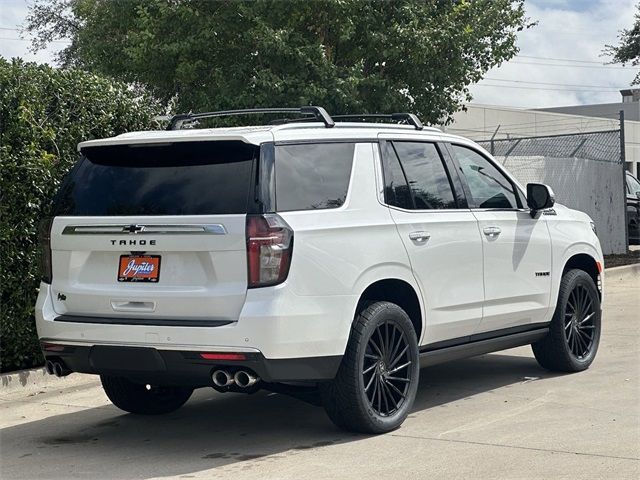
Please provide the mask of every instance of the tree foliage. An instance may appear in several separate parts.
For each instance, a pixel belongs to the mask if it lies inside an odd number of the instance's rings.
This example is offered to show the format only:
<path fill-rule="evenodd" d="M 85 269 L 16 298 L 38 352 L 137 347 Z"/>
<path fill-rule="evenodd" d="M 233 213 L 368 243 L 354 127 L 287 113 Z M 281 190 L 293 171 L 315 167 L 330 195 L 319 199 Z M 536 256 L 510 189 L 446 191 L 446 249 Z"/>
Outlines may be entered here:
<path fill-rule="evenodd" d="M 626 29 L 621 32 L 619 36 L 619 43 L 617 46 L 607 45 L 604 51 L 605 54 L 612 56 L 612 63 L 621 63 L 624 65 L 629 64 L 636 66 L 640 66 L 640 2 L 636 7 L 637 11 L 634 16 L 635 20 L 633 25 L 630 29 Z M 640 84 L 640 73 L 638 73 L 634 79 L 632 85 Z"/>
<path fill-rule="evenodd" d="M 77 158 L 76 146 L 78 141 L 115 135 L 130 130 L 138 130 L 151 125 L 151 117 L 159 112 L 159 104 L 145 94 L 122 83 L 73 69 L 59 70 L 46 66 L 14 60 L 9 62 L 0 57 L 0 276 L 1 282 L 0 327 L 2 338 L 0 365 L 2 371 L 31 366 L 41 361 L 33 317 L 34 307 L 39 281 L 37 234 L 39 220 L 46 215 L 53 195 L 61 179 Z"/>
<path fill-rule="evenodd" d="M 59 61 L 65 66 L 76 66 L 125 81 L 147 85 L 155 95 L 165 101 L 174 98 L 181 111 L 275 106 L 323 105 L 332 113 L 412 111 L 431 122 L 446 118 L 471 97 L 466 86 L 481 79 L 484 72 L 517 54 L 516 32 L 528 26 L 522 0 L 408 0 L 392 2 L 353 0 L 284 1 L 272 0 L 238 1 L 174 0 L 35 0 L 25 30 L 35 35 L 34 48 L 40 48 L 59 38 L 69 38 L 72 44 L 59 54 Z"/>

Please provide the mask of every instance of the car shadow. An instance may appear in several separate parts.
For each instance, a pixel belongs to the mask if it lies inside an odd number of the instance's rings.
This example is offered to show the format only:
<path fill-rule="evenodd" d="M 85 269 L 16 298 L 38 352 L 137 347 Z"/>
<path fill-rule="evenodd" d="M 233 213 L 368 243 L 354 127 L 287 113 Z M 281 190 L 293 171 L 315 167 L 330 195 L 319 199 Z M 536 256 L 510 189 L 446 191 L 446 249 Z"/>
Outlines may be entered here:
<path fill-rule="evenodd" d="M 200 389 L 179 411 L 163 416 L 150 417 L 125 414 L 111 406 L 91 408 L 2 429 L 0 435 L 2 450 L 2 478 L 61 478 L 88 477 L 111 478 L 146 478 L 159 476 L 184 475 L 236 463 L 243 469 L 254 468 L 255 462 L 240 464 L 247 459 L 268 462 L 314 448 L 361 440 L 368 437 L 340 431 L 331 424 L 322 409 L 283 395 L 262 392 L 251 395 L 235 394 L 220 394 L 208 389 Z M 427 368 L 421 371 L 420 385 L 413 412 L 425 410 L 477 394 L 524 381 L 526 377 L 548 378 L 552 375 L 539 367 L 533 358 L 499 354 L 492 354 Z"/>

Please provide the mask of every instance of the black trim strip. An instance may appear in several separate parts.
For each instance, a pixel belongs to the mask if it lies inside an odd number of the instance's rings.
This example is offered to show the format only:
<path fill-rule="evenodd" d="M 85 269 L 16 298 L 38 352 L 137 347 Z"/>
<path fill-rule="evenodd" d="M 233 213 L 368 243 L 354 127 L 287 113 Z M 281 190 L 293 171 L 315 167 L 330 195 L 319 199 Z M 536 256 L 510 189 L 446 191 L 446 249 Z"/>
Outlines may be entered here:
<path fill-rule="evenodd" d="M 202 320 L 178 319 L 133 318 L 107 317 L 76 316 L 74 315 L 60 315 L 54 319 L 54 321 L 74 323 L 108 324 L 111 325 L 131 325 L 154 326 L 200 327 L 217 327 L 234 323 L 229 320 Z"/>
<path fill-rule="evenodd" d="M 379 141 L 377 139 L 359 138 L 336 138 L 334 139 L 328 138 L 326 139 L 309 139 L 287 140 L 283 140 L 272 142 L 264 142 L 267 143 L 272 143 L 276 146 L 296 145 L 315 144 L 340 143 L 352 143 L 357 144 L 372 143 L 376 143 Z"/>
<path fill-rule="evenodd" d="M 530 344 L 540 340 L 548 334 L 549 328 L 539 328 L 539 329 L 492 338 L 430 351 L 426 351 L 420 354 L 420 366 L 425 367 L 460 359 L 476 356 L 499 351 Z"/>
<path fill-rule="evenodd" d="M 542 328 L 548 328 L 550 322 L 540 322 L 540 323 L 521 325 L 502 329 L 474 334 L 469 336 L 456 338 L 432 343 L 421 347 L 419 353 L 423 353 L 435 351 L 446 348 L 471 344 L 481 341 L 495 339 L 515 334 L 538 330 Z"/>

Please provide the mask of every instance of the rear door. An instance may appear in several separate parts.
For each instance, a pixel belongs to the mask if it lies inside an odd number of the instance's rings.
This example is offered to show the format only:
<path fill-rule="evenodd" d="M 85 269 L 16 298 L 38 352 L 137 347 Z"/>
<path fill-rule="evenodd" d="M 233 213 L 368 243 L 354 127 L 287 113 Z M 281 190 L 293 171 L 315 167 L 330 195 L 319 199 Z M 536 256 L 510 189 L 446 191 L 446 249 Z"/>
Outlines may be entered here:
<path fill-rule="evenodd" d="M 259 147 L 240 142 L 220 141 L 216 142 L 178 142 L 170 144 L 132 146 L 128 145 L 98 146 L 83 149 L 81 159 L 63 185 L 55 201 L 51 240 L 53 272 L 52 286 L 55 311 L 60 315 L 139 319 L 140 323 L 167 324 L 161 320 L 171 319 L 179 323 L 200 325 L 212 320 L 237 320 L 245 298 L 247 286 L 245 219 L 252 198 L 254 171 Z"/>
<path fill-rule="evenodd" d="M 551 287 L 551 240 L 544 214 L 532 219 L 529 209 L 523 208 L 526 201 L 514 183 L 482 153 L 467 146 L 451 144 L 452 153 L 459 166 L 462 177 L 468 187 L 467 198 L 473 213 L 477 219 L 482 238 L 484 257 L 484 278 L 485 300 L 483 318 L 478 333 L 487 332 L 516 327 L 527 327 L 532 324 L 548 321 Z"/>
<path fill-rule="evenodd" d="M 426 307 L 426 325 L 423 343 L 433 347 L 464 342 L 477 328 L 482 318 L 483 290 L 482 245 L 476 219 L 467 207 L 459 180 L 454 172 L 448 172 L 443 161 L 441 146 L 431 142 L 396 140 L 381 141 L 385 190 L 385 199 L 409 257 L 414 275 L 420 286 Z"/>

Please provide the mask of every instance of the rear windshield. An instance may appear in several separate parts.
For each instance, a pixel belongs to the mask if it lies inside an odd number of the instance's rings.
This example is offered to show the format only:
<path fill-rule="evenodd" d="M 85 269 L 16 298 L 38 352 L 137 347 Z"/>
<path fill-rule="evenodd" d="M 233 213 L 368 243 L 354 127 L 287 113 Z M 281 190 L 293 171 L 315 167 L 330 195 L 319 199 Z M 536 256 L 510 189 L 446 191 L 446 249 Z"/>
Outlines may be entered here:
<path fill-rule="evenodd" d="M 351 143 L 321 143 L 317 144 L 283 145 L 276 147 L 275 154 L 276 198 L 277 211 L 288 211 L 336 208 L 342 206 L 347 194 L 352 167 L 355 144 Z"/>
<path fill-rule="evenodd" d="M 173 144 L 136 146 L 125 145 L 92 147 L 82 149 L 82 157 L 59 192 L 54 207 L 54 215 L 83 216 L 154 215 L 194 215 L 247 213 L 253 162 L 258 156 L 259 147 L 239 142 L 177 142 Z"/>

